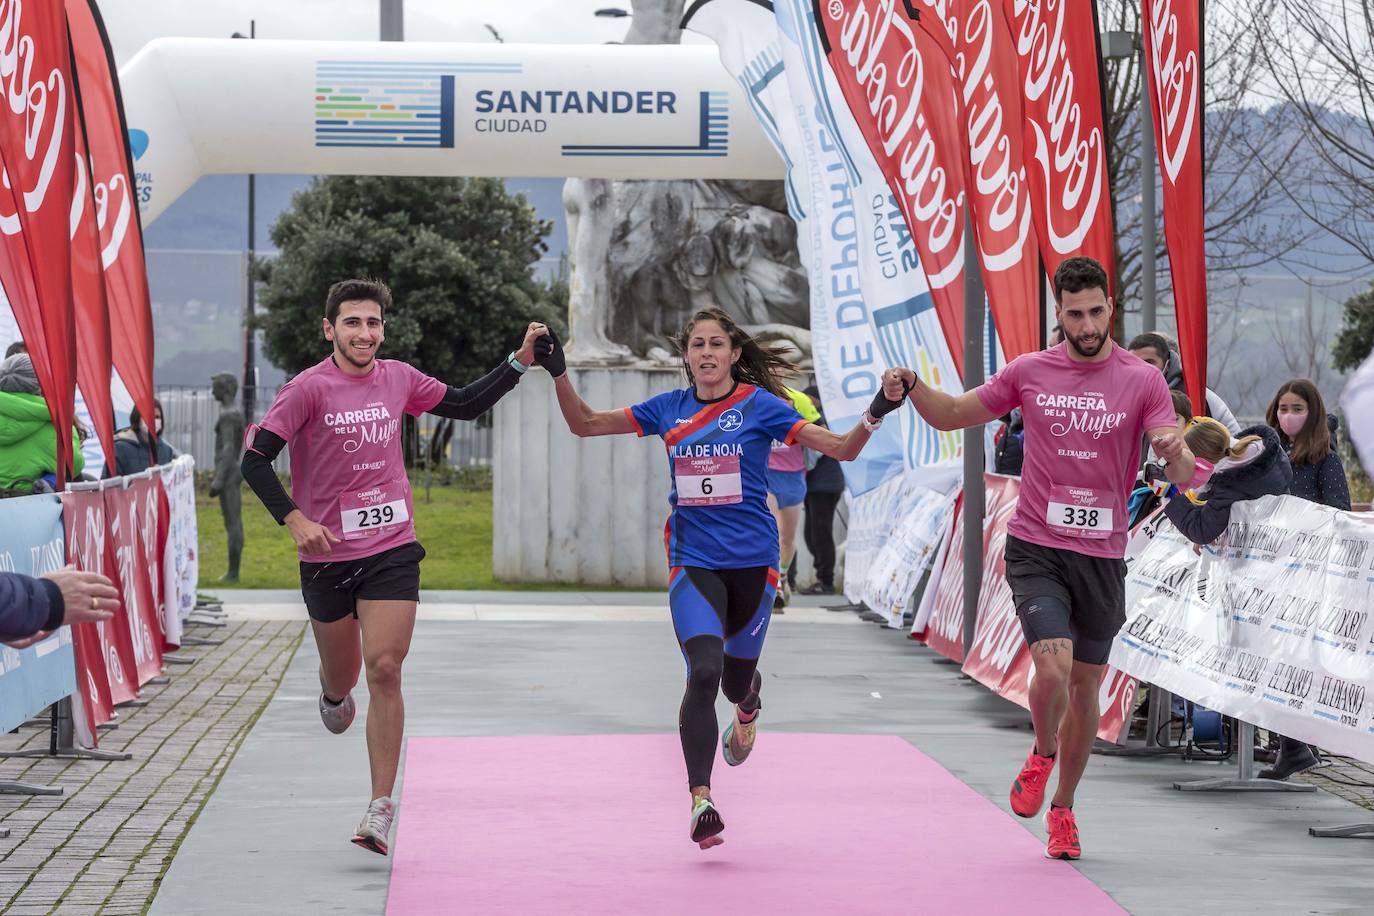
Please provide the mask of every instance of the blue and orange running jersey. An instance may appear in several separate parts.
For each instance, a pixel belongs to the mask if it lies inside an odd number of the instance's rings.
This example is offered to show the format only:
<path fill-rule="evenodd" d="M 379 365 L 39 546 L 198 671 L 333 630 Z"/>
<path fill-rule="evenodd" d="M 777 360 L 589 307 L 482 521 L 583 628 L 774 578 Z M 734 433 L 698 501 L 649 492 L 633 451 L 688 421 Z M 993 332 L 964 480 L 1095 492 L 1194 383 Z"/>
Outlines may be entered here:
<path fill-rule="evenodd" d="M 625 409 L 640 436 L 661 435 L 667 448 L 672 486 L 669 497 L 671 512 L 664 532 L 669 567 L 694 566 L 715 569 L 776 566 L 779 559 L 778 530 L 767 505 L 766 470 L 774 439 L 792 444 L 801 428 L 807 424 L 792 405 L 757 387 L 739 383 L 726 397 L 712 401 L 698 400 L 694 387 L 667 392 Z"/>

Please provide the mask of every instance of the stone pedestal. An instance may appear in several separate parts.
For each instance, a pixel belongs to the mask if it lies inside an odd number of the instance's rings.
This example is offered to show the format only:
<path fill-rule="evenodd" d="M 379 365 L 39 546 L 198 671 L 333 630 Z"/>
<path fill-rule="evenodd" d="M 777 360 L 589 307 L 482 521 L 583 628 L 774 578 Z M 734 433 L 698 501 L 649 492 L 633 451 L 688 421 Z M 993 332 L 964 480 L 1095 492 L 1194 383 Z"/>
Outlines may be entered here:
<path fill-rule="evenodd" d="M 662 536 L 668 512 L 669 477 L 663 444 L 657 436 L 641 440 L 633 435 L 581 438 L 571 435 L 558 409 L 553 383 L 542 369 L 533 368 L 517 389 L 496 406 L 493 460 L 493 565 L 496 578 L 514 582 L 558 582 L 648 588 L 664 588 L 668 577 Z M 685 384 L 681 369 L 646 366 L 568 368 L 580 396 L 595 409 L 622 408 Z"/>

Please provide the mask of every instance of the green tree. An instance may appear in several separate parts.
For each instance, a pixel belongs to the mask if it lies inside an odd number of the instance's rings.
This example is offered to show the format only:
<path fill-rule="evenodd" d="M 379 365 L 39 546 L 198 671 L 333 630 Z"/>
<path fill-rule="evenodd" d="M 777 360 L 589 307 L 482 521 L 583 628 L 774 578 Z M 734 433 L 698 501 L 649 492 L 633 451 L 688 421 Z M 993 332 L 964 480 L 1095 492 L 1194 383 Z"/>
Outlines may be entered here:
<path fill-rule="evenodd" d="M 1374 349 L 1374 284 L 1370 289 L 1347 300 L 1343 305 L 1342 324 L 1332 347 L 1334 368 L 1341 372 L 1348 372 L 1360 366 Z"/>
<path fill-rule="evenodd" d="M 499 179 L 330 176 L 319 178 L 293 198 L 292 205 L 274 224 L 270 234 L 281 255 L 262 265 L 261 324 L 268 358 L 291 374 L 318 363 L 329 351 L 321 330 L 326 292 L 335 281 L 353 277 L 376 277 L 388 283 L 395 302 L 388 316 L 381 356 L 408 361 L 426 373 L 452 384 L 466 384 L 497 365 L 522 340 L 528 321 L 539 320 L 561 330 L 567 302 L 558 303 L 559 293 L 535 279 L 532 269 L 543 253 L 551 222 L 539 220 L 524 197 L 508 194 Z"/>

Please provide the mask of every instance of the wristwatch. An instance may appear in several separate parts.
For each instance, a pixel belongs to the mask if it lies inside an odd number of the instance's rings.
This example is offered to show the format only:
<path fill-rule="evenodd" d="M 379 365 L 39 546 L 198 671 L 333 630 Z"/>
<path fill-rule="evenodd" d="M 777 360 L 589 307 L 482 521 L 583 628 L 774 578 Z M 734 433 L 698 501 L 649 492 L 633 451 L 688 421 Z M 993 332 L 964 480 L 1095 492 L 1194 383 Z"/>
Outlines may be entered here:
<path fill-rule="evenodd" d="M 512 351 L 508 356 L 506 360 L 507 364 L 518 373 L 522 375 L 528 371 L 529 367 L 519 360 L 516 352 Z"/>
<path fill-rule="evenodd" d="M 872 421 L 866 409 L 861 415 L 861 421 L 865 429 L 870 432 L 877 431 L 883 422 L 881 418 Z"/>

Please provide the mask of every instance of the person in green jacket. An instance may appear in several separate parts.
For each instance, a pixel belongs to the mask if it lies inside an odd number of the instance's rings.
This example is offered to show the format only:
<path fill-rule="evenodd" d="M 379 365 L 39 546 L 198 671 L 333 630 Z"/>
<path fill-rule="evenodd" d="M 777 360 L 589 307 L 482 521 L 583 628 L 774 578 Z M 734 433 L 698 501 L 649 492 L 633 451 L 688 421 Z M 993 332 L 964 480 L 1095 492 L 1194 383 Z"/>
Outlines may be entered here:
<path fill-rule="evenodd" d="M 56 437 L 50 412 L 40 391 L 30 356 L 26 353 L 17 353 L 0 363 L 0 492 L 17 495 L 50 490 L 52 486 L 41 480 L 46 475 L 55 474 L 57 466 Z M 80 474 L 85 466 L 80 450 L 80 437 L 74 427 L 71 433 L 75 476 Z"/>

